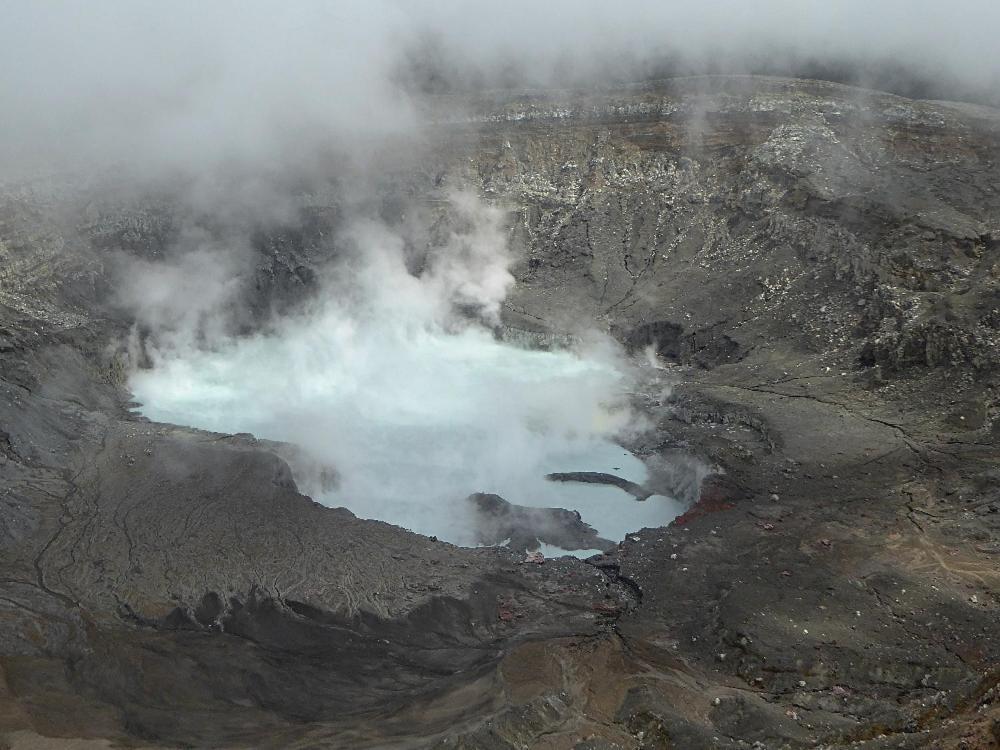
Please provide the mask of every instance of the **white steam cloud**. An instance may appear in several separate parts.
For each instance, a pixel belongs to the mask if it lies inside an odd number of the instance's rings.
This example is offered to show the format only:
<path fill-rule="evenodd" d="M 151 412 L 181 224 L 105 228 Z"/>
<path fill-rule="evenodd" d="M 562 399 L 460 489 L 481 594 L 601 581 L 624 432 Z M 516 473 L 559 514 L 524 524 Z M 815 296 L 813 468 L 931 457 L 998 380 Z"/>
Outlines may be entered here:
<path fill-rule="evenodd" d="M 470 309 L 492 324 L 499 323 L 500 306 L 515 280 L 508 269 L 511 262 L 503 223 L 503 212 L 498 208 L 482 204 L 472 193 L 455 193 L 451 200 L 460 229 L 450 234 L 448 241 L 428 258 L 426 267 L 418 277 L 410 273 L 405 262 L 405 240 L 380 223 L 371 221 L 354 224 L 347 233 L 356 250 L 353 267 L 345 277 L 351 279 L 351 287 L 338 289 L 339 295 L 360 296 L 356 303 L 374 317 L 384 314 L 407 318 L 417 327 L 430 323 L 442 328 L 453 320 L 455 307 Z"/>
<path fill-rule="evenodd" d="M 117 277 L 116 303 L 133 313 L 136 324 L 134 334 L 153 332 L 160 345 L 175 351 L 218 341 L 233 333 L 245 314 L 240 297 L 243 290 L 242 278 L 247 262 L 246 253 L 227 245 L 206 238 L 204 242 L 168 261 L 152 261 L 118 253 L 114 258 Z"/>
<path fill-rule="evenodd" d="M 363 517 L 382 519 L 459 543 L 476 543 L 472 509 L 463 499 L 474 491 L 494 492 L 519 505 L 577 508 L 602 533 L 613 540 L 640 526 L 667 524 L 679 511 L 677 504 L 658 496 L 639 506 L 617 488 L 575 487 L 545 481 L 544 474 L 555 471 L 605 471 L 644 481 L 645 468 L 611 440 L 634 422 L 624 399 L 630 378 L 612 343 L 598 340 L 581 352 L 527 351 L 498 342 L 490 326 L 511 283 L 503 213 L 465 193 L 452 198 L 457 224 L 449 239 L 432 253 L 419 277 L 408 269 L 404 238 L 371 221 L 357 222 L 346 231 L 354 251 L 332 269 L 314 311 L 277 322 L 273 330 L 208 348 L 180 346 L 176 336 L 152 353 L 154 368 L 136 372 L 130 383 L 146 414 L 155 419 L 291 442 L 304 449 L 306 461 L 293 468 L 304 489 L 328 504 L 344 505 Z M 340 479 L 336 488 L 326 487 L 311 467 L 331 468 Z"/>

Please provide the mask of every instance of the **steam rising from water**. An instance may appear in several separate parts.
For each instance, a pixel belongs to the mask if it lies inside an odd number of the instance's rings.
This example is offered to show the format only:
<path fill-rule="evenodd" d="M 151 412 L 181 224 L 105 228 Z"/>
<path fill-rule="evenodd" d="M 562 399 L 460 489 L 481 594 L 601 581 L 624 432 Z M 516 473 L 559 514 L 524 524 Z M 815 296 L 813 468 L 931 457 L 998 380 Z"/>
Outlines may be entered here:
<path fill-rule="evenodd" d="M 635 469 L 635 459 L 623 464 L 625 451 L 608 442 L 623 418 L 608 406 L 622 386 L 622 375 L 611 366 L 566 352 L 533 352 L 505 346 L 478 328 L 453 334 L 400 319 L 357 320 L 333 305 L 306 324 L 275 334 L 238 341 L 222 349 L 164 361 L 158 368 L 135 375 L 132 385 L 146 415 L 159 420 L 292 442 L 304 446 L 314 459 L 334 466 L 341 478 L 337 491 L 317 497 L 328 504 L 344 505 L 363 517 L 378 518 L 458 542 L 471 542 L 462 505 L 457 502 L 473 491 L 497 492 L 516 504 L 559 505 L 567 488 L 541 479 L 549 471 Z M 618 489 L 598 491 L 611 498 L 605 515 L 619 514 L 630 499 Z"/>
<path fill-rule="evenodd" d="M 500 210 L 483 206 L 469 196 L 454 197 L 459 229 L 431 257 L 419 277 L 408 272 L 403 240 L 379 224 L 358 223 L 349 233 L 356 251 L 332 271 L 321 303 L 307 315 L 279 322 L 274 329 L 248 338 L 232 339 L 206 351 L 175 339 L 154 354 L 154 368 L 135 372 L 130 385 L 152 419 L 226 432 L 250 432 L 258 437 L 296 443 L 316 465 L 333 467 L 340 479 L 336 489 L 323 488 L 317 476 L 296 472 L 303 489 L 328 505 L 344 505 L 362 517 L 377 518 L 466 545 L 475 541 L 465 497 L 475 491 L 494 492 L 517 504 L 577 509 L 605 538 L 620 539 L 630 530 L 667 523 L 680 511 L 673 502 L 659 496 L 639 505 L 619 489 L 546 482 L 543 475 L 555 471 L 604 471 L 644 481 L 645 467 L 610 440 L 635 422 L 622 398 L 629 384 L 627 370 L 610 342 L 596 339 L 579 351 L 529 351 L 499 342 L 487 326 L 455 315 L 455 307 L 478 312 L 479 319 L 494 323 L 512 280 Z"/>

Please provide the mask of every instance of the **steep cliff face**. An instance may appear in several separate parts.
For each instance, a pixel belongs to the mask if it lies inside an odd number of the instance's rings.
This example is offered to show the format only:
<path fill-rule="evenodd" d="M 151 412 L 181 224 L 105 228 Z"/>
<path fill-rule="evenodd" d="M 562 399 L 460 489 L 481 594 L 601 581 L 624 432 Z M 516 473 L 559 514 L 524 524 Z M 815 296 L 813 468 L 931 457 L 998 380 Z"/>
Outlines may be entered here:
<path fill-rule="evenodd" d="M 141 421 L 126 409 L 124 339 L 132 322 L 115 304 L 115 257 L 163 262 L 183 240 L 178 196 L 109 198 L 107 192 L 40 185 L 5 189 L 0 216 L 0 614 L 0 729 L 14 748 L 48 737 L 137 746 L 686 748 L 747 747 L 987 747 L 998 739 L 1000 497 L 997 493 L 997 381 L 1000 339 L 1000 113 L 967 105 L 917 101 L 825 83 L 761 78 L 699 78 L 598 93 L 499 94 L 480 101 L 435 101 L 440 120 L 428 150 L 395 165 L 377 192 L 386 221 L 423 210 L 448 223 L 447 193 L 470 187 L 509 209 L 517 283 L 502 312 L 506 336 L 552 344 L 597 325 L 637 352 L 652 346 L 659 358 L 634 398 L 657 428 L 630 447 L 652 461 L 693 454 L 719 471 L 689 492 L 698 502 L 669 528 L 641 530 L 602 557 L 524 565 L 504 550 L 465 550 L 317 505 L 299 493 L 274 445 Z M 253 259 L 240 287 L 252 313 L 232 322 L 237 333 L 308 298 L 336 245 L 330 241 L 351 198 L 340 184 L 327 194 L 299 194 L 294 208 L 245 237 Z M 209 235 L 226 236 L 228 219 L 207 214 L 195 222 Z M 678 458 L 674 486 L 693 481 Z"/>
<path fill-rule="evenodd" d="M 993 111 L 953 105 L 910 101 L 829 84 L 698 78 L 599 98 L 507 102 L 476 132 L 473 158 L 451 169 L 522 208 L 517 229 L 526 256 L 510 311 L 564 325 L 584 312 L 627 333 L 661 319 L 711 343 L 728 333 L 744 353 L 762 345 L 849 361 L 857 358 L 860 343 L 865 365 L 880 364 L 886 375 L 914 365 L 963 367 L 987 375 L 996 350 L 996 291 L 998 119 Z"/>

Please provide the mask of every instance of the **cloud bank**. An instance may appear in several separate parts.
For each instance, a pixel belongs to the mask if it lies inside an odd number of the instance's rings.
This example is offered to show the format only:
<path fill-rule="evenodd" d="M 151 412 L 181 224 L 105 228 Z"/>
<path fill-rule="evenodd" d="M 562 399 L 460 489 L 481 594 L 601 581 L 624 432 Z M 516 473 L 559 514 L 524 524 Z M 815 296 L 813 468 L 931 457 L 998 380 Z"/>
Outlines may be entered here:
<path fill-rule="evenodd" d="M 884 0 L 880 2 L 787 0 L 712 0 L 708 2 L 568 0 L 489 2 L 434 0 L 282 3 L 258 0 L 212 2 L 136 0 L 22 2 L 2 0 L 0 10 L 0 179 L 48 170 L 110 167 L 138 172 L 209 169 L 227 164 L 250 164 L 265 171 L 307 167 L 324 151 L 412 131 L 420 121 L 413 99 L 423 91 L 472 86 L 581 85 L 675 73 L 751 71 L 824 75 L 938 97 L 1000 101 L 1000 52 L 994 38 L 1000 23 L 1000 6 L 989 0 Z"/>

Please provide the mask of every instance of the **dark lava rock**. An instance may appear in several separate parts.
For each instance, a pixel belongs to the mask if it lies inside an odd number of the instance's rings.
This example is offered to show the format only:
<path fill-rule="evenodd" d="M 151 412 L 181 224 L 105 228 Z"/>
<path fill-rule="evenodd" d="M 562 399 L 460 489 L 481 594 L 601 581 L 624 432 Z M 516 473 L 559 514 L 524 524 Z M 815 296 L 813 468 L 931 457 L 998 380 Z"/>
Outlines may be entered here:
<path fill-rule="evenodd" d="M 601 472 L 557 472 L 547 474 L 545 478 L 551 481 L 566 482 L 574 482 L 594 484 L 602 484 L 617 487 L 633 496 L 636 501 L 646 501 L 653 493 L 635 483 L 612 474 Z"/>

